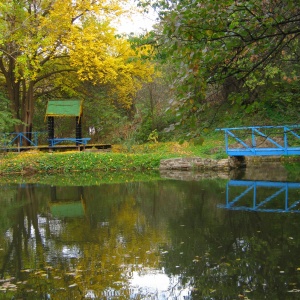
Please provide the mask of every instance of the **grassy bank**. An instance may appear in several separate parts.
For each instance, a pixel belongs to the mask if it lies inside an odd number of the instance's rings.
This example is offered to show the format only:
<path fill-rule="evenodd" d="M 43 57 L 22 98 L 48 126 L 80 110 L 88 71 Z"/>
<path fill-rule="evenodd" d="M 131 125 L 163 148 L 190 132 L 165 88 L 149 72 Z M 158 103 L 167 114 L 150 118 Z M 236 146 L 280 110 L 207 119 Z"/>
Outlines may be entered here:
<path fill-rule="evenodd" d="M 45 152 L 33 151 L 18 153 L 11 153 L 3 154 L 0 159 L 0 175 L 17 174 L 57 173 L 83 172 L 106 171 L 117 170 L 115 171 L 146 170 L 158 169 L 161 159 L 176 157 L 187 157 L 194 156 L 218 158 L 226 156 L 222 145 L 223 141 L 216 137 L 209 140 L 201 145 L 196 145 L 186 142 L 181 144 L 173 142 L 167 143 L 152 143 L 129 147 L 118 145 L 113 146 L 111 152 L 80 152 L 74 151 L 70 152 L 55 152 L 51 153 Z"/>
<path fill-rule="evenodd" d="M 216 134 L 205 139 L 202 144 L 190 142 L 179 143 L 177 142 L 155 143 L 149 143 L 141 145 L 112 145 L 112 152 L 80 152 L 76 151 L 60 152 L 44 152 L 36 150 L 18 153 L 14 152 L 4 153 L 0 154 L 0 176 L 24 175 L 43 174 L 70 174 L 95 172 L 118 171 L 132 171 L 157 170 L 162 159 L 181 157 L 194 157 L 218 159 L 226 158 L 227 154 L 225 153 L 224 138 L 222 134 Z M 294 157 L 286 157 L 279 159 L 288 163 L 294 161 Z"/>

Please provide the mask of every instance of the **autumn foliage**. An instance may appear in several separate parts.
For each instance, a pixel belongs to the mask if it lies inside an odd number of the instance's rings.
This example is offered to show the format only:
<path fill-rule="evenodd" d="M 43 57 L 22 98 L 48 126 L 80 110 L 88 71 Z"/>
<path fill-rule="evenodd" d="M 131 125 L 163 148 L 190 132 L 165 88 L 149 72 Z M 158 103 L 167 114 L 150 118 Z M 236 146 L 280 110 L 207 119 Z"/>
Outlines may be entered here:
<path fill-rule="evenodd" d="M 109 1 L 82 0 L 78 1 L 66 0 L 30 0 L 8 1 L 0 0 L 0 68 L 1 76 L 0 87 L 3 93 L 9 100 L 11 112 L 14 118 L 24 122 L 16 130 L 21 131 L 31 131 L 34 113 L 35 101 L 46 95 L 50 98 L 53 94 L 58 95 L 57 91 L 63 92 L 65 96 L 80 97 L 80 85 L 86 81 L 105 86 L 108 97 L 112 96 L 123 106 L 128 107 L 141 82 L 151 80 L 151 76 L 154 71 L 153 66 L 148 62 L 142 61 L 139 49 L 132 50 L 128 41 L 123 37 L 117 36 L 116 32 L 111 23 L 123 13 L 120 1 Z"/>

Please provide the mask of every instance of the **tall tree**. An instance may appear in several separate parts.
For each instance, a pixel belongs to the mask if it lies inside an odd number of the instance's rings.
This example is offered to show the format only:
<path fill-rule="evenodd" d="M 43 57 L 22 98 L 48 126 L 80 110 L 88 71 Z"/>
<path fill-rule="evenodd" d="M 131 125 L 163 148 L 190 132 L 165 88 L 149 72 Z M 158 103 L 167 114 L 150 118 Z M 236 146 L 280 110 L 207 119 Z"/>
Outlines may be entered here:
<path fill-rule="evenodd" d="M 35 99 L 41 95 L 59 88 L 65 90 L 70 94 L 75 92 L 78 80 L 110 85 L 112 88 L 118 86 L 116 93 L 123 105 L 129 105 L 131 96 L 138 87 L 138 80 L 149 80 L 153 68 L 145 63 L 141 63 L 139 53 L 132 52 L 127 41 L 116 37 L 115 31 L 110 25 L 111 20 L 119 15 L 122 11 L 119 5 L 119 1 L 109 0 L 100 1 L 92 0 L 0 0 L 0 68 L 5 84 L 7 96 L 10 102 L 11 111 L 14 118 L 22 121 L 23 125 L 17 126 L 16 131 L 31 132 Z"/>

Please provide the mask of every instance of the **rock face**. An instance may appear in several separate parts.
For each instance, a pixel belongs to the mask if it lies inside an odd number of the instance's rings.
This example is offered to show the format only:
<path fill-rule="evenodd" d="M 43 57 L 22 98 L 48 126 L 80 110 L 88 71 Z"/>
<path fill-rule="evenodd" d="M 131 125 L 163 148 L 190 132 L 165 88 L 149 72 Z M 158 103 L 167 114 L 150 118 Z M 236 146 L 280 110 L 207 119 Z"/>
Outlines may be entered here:
<path fill-rule="evenodd" d="M 167 159 L 161 160 L 160 165 L 160 170 L 188 170 L 186 171 L 193 170 L 222 170 L 227 171 L 233 168 L 230 162 L 230 159 L 220 159 L 222 160 L 207 159 L 196 157 L 190 157 L 186 158 L 177 158 Z"/>
<path fill-rule="evenodd" d="M 160 170 L 167 170 L 190 171 L 204 170 L 221 171 L 227 171 L 240 169 L 246 167 L 256 167 L 260 165 L 265 162 L 271 163 L 272 162 L 282 162 L 299 161 L 300 157 L 293 158 L 287 157 L 281 158 L 283 157 L 242 157 L 229 157 L 226 159 L 214 160 L 216 159 L 194 157 L 178 158 L 165 159 L 160 161 Z"/>

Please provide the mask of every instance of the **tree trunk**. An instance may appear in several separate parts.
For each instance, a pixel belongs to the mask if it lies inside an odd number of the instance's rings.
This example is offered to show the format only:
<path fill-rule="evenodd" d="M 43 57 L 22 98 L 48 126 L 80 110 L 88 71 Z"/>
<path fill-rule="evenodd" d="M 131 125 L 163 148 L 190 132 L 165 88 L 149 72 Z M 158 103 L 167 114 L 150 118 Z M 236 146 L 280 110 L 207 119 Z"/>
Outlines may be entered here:
<path fill-rule="evenodd" d="M 15 80 L 15 76 L 11 74 L 11 76 L 6 76 L 7 88 L 7 92 L 11 105 L 11 111 L 14 118 L 19 120 L 23 123 L 15 125 L 15 129 L 14 129 L 16 133 L 23 133 L 30 141 L 32 137 L 31 135 L 33 124 L 34 102 L 34 83 L 29 81 L 29 84 L 26 84 L 25 80 L 19 81 L 20 80 Z M 27 140 L 23 140 L 23 145 L 28 145 L 30 144 Z"/>
<path fill-rule="evenodd" d="M 24 124 L 23 125 L 23 132 L 30 141 L 32 138 L 33 121 L 34 107 L 34 97 L 33 93 L 34 89 L 34 84 L 33 82 L 29 82 L 27 90 L 26 89 L 26 83 L 25 81 L 21 83 L 23 83 L 23 87 L 22 112 L 22 119 L 21 119 Z M 29 144 L 27 140 L 27 144 Z"/>
<path fill-rule="evenodd" d="M 3 57 L 0 61 L 0 69 L 2 72 L 5 78 L 6 82 L 7 94 L 10 101 L 10 105 L 11 111 L 13 118 L 21 120 L 20 119 L 20 82 L 16 80 L 14 72 L 15 64 L 15 59 L 12 57 L 10 57 L 9 60 L 8 68 L 6 69 L 4 61 Z"/>

